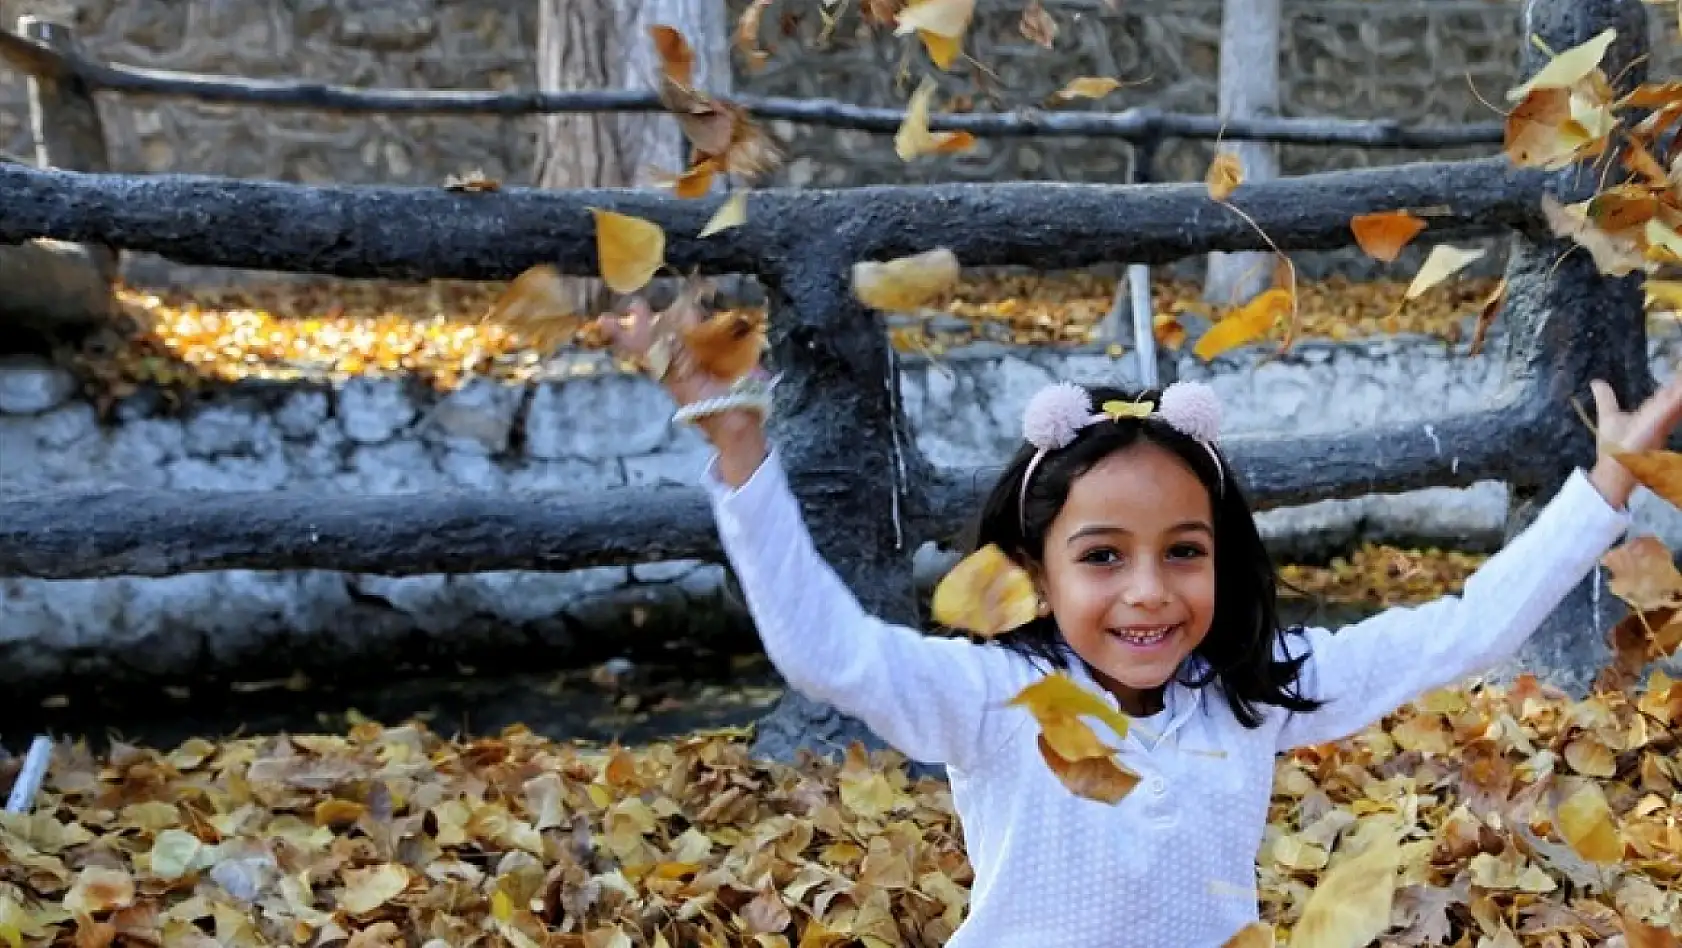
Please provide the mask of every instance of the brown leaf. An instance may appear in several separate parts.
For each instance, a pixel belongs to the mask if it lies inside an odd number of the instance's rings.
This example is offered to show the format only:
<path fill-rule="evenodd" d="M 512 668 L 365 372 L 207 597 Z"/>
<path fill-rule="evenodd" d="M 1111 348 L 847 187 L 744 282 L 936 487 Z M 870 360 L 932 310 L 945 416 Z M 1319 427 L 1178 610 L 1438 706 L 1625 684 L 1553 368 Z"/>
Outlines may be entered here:
<path fill-rule="evenodd" d="M 655 46 L 656 53 L 661 63 L 663 75 L 666 80 L 684 87 L 693 87 L 694 52 L 680 30 L 668 25 L 656 24 L 648 27 L 648 33 Z"/>
<path fill-rule="evenodd" d="M 1074 794 L 1082 798 L 1113 805 L 1124 799 L 1139 782 L 1139 777 L 1111 757 L 1094 757 L 1071 761 L 1061 757 L 1051 747 L 1042 733 L 1037 740 L 1042 757 L 1055 776 Z"/>
<path fill-rule="evenodd" d="M 494 192 L 500 190 L 500 182 L 484 175 L 483 170 L 476 169 L 462 176 L 452 175 L 447 177 L 444 186 L 447 190 L 460 192 L 481 193 Z"/>
<path fill-rule="evenodd" d="M 1651 450 L 1639 452 L 1615 452 L 1613 456 L 1641 484 L 1671 505 L 1682 509 L 1682 454 L 1663 450 Z"/>
<path fill-rule="evenodd" d="M 1041 0 L 1028 0 L 1023 10 L 1019 23 L 1019 31 L 1025 38 L 1046 49 L 1052 49 L 1058 32 L 1058 27 L 1055 21 L 1042 5 Z"/>
<path fill-rule="evenodd" d="M 1373 258 L 1386 263 L 1393 262 L 1403 248 L 1425 229 L 1426 223 L 1404 209 L 1356 216 L 1349 224 L 1357 242 L 1363 251 Z"/>
<path fill-rule="evenodd" d="M 1501 278 L 1486 299 L 1480 304 L 1479 315 L 1475 325 L 1473 336 L 1468 351 L 1469 355 L 1476 356 L 1481 352 L 1489 329 L 1503 308 L 1507 292 L 1507 280 Z"/>
<path fill-rule="evenodd" d="M 1629 540 L 1603 556 L 1602 563 L 1609 572 L 1608 589 L 1638 611 L 1682 607 L 1682 573 L 1676 568 L 1670 551 L 1659 538 L 1644 534 Z"/>
<path fill-rule="evenodd" d="M 771 54 L 760 46 L 759 38 L 763 14 L 775 0 L 753 0 L 739 17 L 735 37 L 735 45 L 744 58 L 750 71 L 759 71 L 769 59 Z"/>

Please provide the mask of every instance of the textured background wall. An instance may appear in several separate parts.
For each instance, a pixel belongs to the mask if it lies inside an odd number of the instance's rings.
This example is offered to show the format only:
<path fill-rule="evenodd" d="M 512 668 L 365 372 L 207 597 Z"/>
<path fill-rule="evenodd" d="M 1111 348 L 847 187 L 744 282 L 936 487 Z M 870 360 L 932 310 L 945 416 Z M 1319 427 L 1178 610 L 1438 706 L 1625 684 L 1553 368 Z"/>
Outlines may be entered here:
<path fill-rule="evenodd" d="M 74 15 L 90 54 L 110 61 L 167 69 L 405 88 L 530 88 L 535 82 L 535 5 L 512 0 L 0 0 L 0 20 L 33 11 Z M 535 122 L 525 119 L 344 117 L 105 96 L 102 102 L 118 170 L 205 173 L 301 181 L 433 183 L 475 166 L 507 181 L 529 181 Z M 1286 0 L 1283 51 L 1284 114 L 1386 117 L 1419 124 L 1487 120 L 1513 78 L 1518 46 L 1518 4 L 1499 0 L 1418 0 L 1390 5 L 1361 0 Z M 1007 104 L 1035 103 L 1076 75 L 1112 75 L 1131 84 L 1101 102 L 1107 110 L 1142 104 L 1207 114 L 1216 106 L 1219 0 L 1129 0 L 1113 13 L 1099 0 L 1056 0 L 1046 3 L 1062 27 L 1054 51 L 1043 51 L 1017 34 L 1018 0 L 983 0 L 970 48 L 996 74 Z M 1074 139 L 984 142 L 971 154 L 904 166 L 883 136 L 778 125 L 776 133 L 790 146 L 786 182 L 827 186 L 934 180 L 1042 179 L 1116 181 L 1129 172 L 1132 150 L 1121 142 Z M 874 38 L 844 26 L 818 50 L 817 4 L 783 3 L 797 21 L 793 38 L 778 36 L 777 16 L 767 17 L 766 34 L 777 54 L 763 71 L 736 74 L 739 90 L 766 95 L 821 96 L 882 107 L 903 104 L 907 90 L 895 82 L 903 43 L 880 31 Z M 1369 149 L 1290 147 L 1283 153 L 1286 173 L 1410 160 L 1416 153 Z M 0 147 L 19 153 L 28 148 L 25 82 L 16 72 L 0 69 Z M 1161 155 L 1162 174 L 1184 179 L 1201 175 L 1208 146 L 1179 142 Z M 1674 15 L 1653 6 L 1655 69 L 1674 69 L 1680 56 Z M 967 76 L 951 81 L 952 93 L 975 91 Z"/>

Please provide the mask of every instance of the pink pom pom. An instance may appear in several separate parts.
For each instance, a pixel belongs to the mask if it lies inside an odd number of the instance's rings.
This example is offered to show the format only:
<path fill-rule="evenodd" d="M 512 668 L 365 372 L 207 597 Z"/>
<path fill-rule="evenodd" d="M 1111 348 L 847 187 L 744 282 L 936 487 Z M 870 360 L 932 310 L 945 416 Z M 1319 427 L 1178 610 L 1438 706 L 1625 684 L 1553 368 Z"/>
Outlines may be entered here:
<path fill-rule="evenodd" d="M 1221 407 L 1219 399 L 1212 387 L 1203 382 L 1174 382 L 1164 390 L 1157 410 L 1164 420 L 1185 435 L 1211 444 L 1217 440 L 1221 423 Z"/>
<path fill-rule="evenodd" d="M 1090 395 L 1079 385 L 1068 382 L 1058 382 L 1044 387 L 1032 397 L 1025 410 L 1023 418 L 1023 437 L 1041 450 L 1053 450 L 1063 448 L 1073 441 L 1081 428 L 1089 424 L 1093 414 Z"/>

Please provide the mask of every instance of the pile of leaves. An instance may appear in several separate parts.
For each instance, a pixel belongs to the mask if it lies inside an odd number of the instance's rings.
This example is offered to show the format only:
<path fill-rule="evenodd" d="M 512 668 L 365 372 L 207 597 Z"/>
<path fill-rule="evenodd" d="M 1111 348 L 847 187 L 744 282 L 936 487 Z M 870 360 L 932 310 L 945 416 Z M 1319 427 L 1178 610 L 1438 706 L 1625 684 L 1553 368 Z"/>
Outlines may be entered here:
<path fill-rule="evenodd" d="M 595 348 L 581 332 L 560 340 L 486 318 L 507 284 L 446 281 L 415 284 L 327 280 L 158 292 L 120 286 L 117 293 L 130 327 L 118 343 L 78 354 L 79 368 L 105 399 L 123 398 L 145 384 L 172 390 L 251 379 L 342 379 L 366 375 L 406 375 L 446 391 L 475 377 L 520 383 L 558 374 L 587 375 L 601 370 L 600 360 L 551 358 L 568 346 Z M 1092 273 L 965 276 L 945 304 L 891 325 L 891 336 L 900 351 L 936 354 L 981 339 L 1025 345 L 1084 345 L 1092 341 L 1115 296 L 1116 281 Z M 1443 286 L 1403 312 L 1395 309 L 1407 286 L 1399 281 L 1355 282 L 1339 277 L 1301 286 L 1302 336 L 1341 340 L 1410 332 L 1457 342 L 1494 282 L 1470 279 Z M 1218 315 L 1201 300 L 1201 286 L 1189 280 L 1159 279 L 1153 284 L 1154 311 L 1175 317 Z M 1164 347 L 1184 344 L 1177 322 L 1164 321 L 1156 336 Z M 765 318 L 761 309 L 723 311 L 756 320 Z"/>
<path fill-rule="evenodd" d="M 1358 603 L 1381 608 L 1426 601 L 1458 592 L 1468 577 L 1486 561 L 1488 557 L 1456 550 L 1407 550 L 1382 544 L 1365 544 L 1346 557 L 1337 557 L 1323 567 L 1288 563 L 1279 569 L 1286 588 L 1281 593 L 1289 597 L 1311 596 L 1337 603 Z"/>
<path fill-rule="evenodd" d="M 550 742 L 517 728 L 492 737 L 449 741 L 416 724 L 392 727 L 362 721 L 343 735 L 279 735 L 214 743 L 195 739 L 166 752 L 121 744 L 97 759 L 80 746 L 62 745 L 33 813 L 0 815 L 0 942 L 14 946 L 470 946 L 928 946 L 942 945 L 963 916 L 972 875 L 944 783 L 908 780 L 899 757 L 853 749 L 842 761 L 783 766 L 750 760 L 743 732 L 714 732 L 633 749 Z M 1511 688 L 1461 687 L 1430 695 L 1350 740 L 1281 757 L 1258 873 L 1267 942 L 1357 947 L 1393 925 L 1384 945 L 1587 946 L 1627 930 L 1629 947 L 1677 944 L 1652 930 L 1682 918 L 1682 763 L 1675 729 L 1682 727 L 1682 685 L 1655 673 L 1638 693 L 1605 692 L 1575 704 L 1524 678 Z"/>

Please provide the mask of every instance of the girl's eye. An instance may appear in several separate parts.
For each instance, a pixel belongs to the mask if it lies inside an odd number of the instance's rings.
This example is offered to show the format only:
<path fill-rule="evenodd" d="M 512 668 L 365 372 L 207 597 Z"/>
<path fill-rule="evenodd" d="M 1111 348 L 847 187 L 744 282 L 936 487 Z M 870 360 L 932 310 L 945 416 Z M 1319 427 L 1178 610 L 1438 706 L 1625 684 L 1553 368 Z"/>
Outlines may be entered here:
<path fill-rule="evenodd" d="M 1102 565 L 1111 565 L 1120 560 L 1120 554 L 1112 548 L 1102 547 L 1089 550 L 1080 556 L 1080 562 Z"/>
<path fill-rule="evenodd" d="M 1173 545 L 1168 551 L 1170 558 L 1179 559 L 1193 559 L 1207 555 L 1205 550 L 1201 545 L 1187 543 Z"/>

